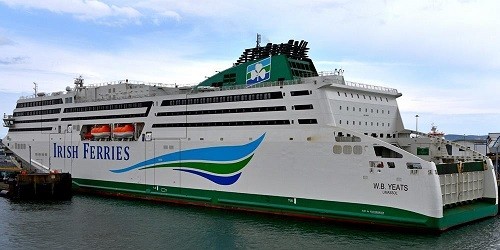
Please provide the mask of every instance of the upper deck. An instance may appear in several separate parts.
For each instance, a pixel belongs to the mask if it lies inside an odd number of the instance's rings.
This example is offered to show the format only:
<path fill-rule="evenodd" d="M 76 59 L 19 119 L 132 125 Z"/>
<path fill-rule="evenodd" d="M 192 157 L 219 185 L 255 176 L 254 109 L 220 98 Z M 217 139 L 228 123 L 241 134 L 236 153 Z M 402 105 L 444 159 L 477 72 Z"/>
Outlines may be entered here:
<path fill-rule="evenodd" d="M 34 95 L 21 97 L 17 103 L 36 100 L 45 100 L 65 96 L 73 96 L 76 103 L 126 99 L 159 96 L 165 96 L 179 94 L 195 94 L 203 92 L 210 92 L 215 91 L 219 92 L 224 91 L 242 89 L 253 89 L 280 86 L 307 84 L 333 85 L 331 87 L 340 87 L 361 90 L 367 92 L 391 94 L 392 95 L 401 95 L 396 89 L 392 88 L 349 81 L 345 81 L 343 76 L 330 71 L 318 72 L 318 76 L 312 77 L 304 77 L 291 80 L 269 81 L 259 83 L 248 86 L 246 85 L 234 85 L 217 87 L 201 86 L 191 85 L 193 86 L 179 86 L 172 84 L 157 83 L 131 80 L 121 80 L 91 84 L 84 86 L 78 86 L 68 91 L 60 91 L 36 96 Z"/>

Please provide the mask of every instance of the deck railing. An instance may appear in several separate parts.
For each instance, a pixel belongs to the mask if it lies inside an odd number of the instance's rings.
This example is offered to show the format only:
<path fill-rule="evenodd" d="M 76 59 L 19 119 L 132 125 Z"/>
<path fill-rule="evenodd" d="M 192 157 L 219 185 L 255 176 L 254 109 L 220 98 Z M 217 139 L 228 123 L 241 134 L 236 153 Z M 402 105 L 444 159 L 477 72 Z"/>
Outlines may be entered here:
<path fill-rule="evenodd" d="M 354 82 L 348 81 L 347 81 L 344 83 L 348 86 L 356 87 L 359 88 L 363 88 L 367 89 L 380 91 L 392 93 L 398 93 L 397 89 L 384 87 L 380 86 L 366 84 Z"/>
<path fill-rule="evenodd" d="M 304 78 L 296 78 L 298 79 L 267 82 L 260 83 L 248 86 L 244 84 L 240 84 L 232 86 L 214 87 L 195 87 L 198 85 L 188 86 L 177 86 L 176 84 L 172 84 L 156 83 L 132 80 L 122 80 L 99 83 L 86 85 L 85 88 L 95 88 L 105 86 L 122 84 L 124 83 L 138 85 L 144 85 L 156 87 L 167 88 L 183 88 L 185 89 L 191 87 L 191 93 L 195 93 L 213 91 L 220 91 L 253 88 L 271 87 L 276 86 L 294 85 L 307 83 L 310 81 L 305 81 Z M 358 88 L 362 88 L 372 90 L 393 93 L 398 93 L 397 89 L 373 85 L 354 82 L 348 81 L 341 81 L 347 86 Z M 327 71 L 318 72 L 318 76 L 331 76 L 338 75 L 333 72 Z M 51 93 L 44 95 L 47 96 L 60 95 L 64 92 L 61 91 L 57 92 Z M 26 99 L 36 97 L 35 95 L 21 97 L 20 99 Z M 337 82 L 331 81 L 332 84 L 342 84 Z"/>

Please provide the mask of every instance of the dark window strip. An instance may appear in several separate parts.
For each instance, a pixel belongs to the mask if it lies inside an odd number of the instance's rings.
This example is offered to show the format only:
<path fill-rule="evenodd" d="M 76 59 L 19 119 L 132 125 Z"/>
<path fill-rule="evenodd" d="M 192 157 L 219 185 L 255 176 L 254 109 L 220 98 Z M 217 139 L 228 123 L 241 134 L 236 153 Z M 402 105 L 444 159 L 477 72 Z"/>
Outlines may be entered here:
<path fill-rule="evenodd" d="M 274 92 L 255 93 L 249 94 L 232 95 L 222 96 L 206 97 L 194 98 L 182 99 L 166 100 L 162 101 L 161 106 L 171 106 L 184 105 L 201 104 L 220 103 L 229 102 L 252 101 L 272 99 L 283 99 L 282 92 L 278 91 Z"/>
<path fill-rule="evenodd" d="M 316 124 L 318 123 L 317 120 L 318 119 L 298 119 L 298 123 L 301 124 Z"/>
<path fill-rule="evenodd" d="M 61 109 L 62 108 L 56 108 L 58 109 L 54 109 L 36 110 L 24 111 L 18 112 L 14 112 L 13 115 L 15 117 L 26 116 L 45 115 L 52 114 L 56 114 L 60 113 Z"/>
<path fill-rule="evenodd" d="M 292 91 L 290 92 L 291 96 L 297 96 L 308 95 L 310 94 L 309 90 L 303 90 L 299 91 Z"/>
<path fill-rule="evenodd" d="M 11 128 L 10 127 L 9 132 L 19 132 L 36 131 L 48 131 L 52 130 L 52 127 L 36 127 L 34 128 Z"/>
<path fill-rule="evenodd" d="M 306 105 L 294 105 L 294 110 L 306 110 L 313 109 L 313 105 L 312 104 L 308 104 Z"/>
<path fill-rule="evenodd" d="M 147 107 L 149 112 L 149 108 L 151 108 L 153 102 L 149 101 L 148 102 L 144 102 L 124 103 L 112 104 L 102 105 L 88 106 L 76 107 L 66 108 L 64 109 L 64 113 L 86 112 L 95 111 L 116 110 L 123 109 L 142 108 Z"/>
<path fill-rule="evenodd" d="M 157 124 L 153 124 L 152 128 L 180 127 L 211 127 L 234 126 L 247 126 L 270 125 L 289 125 L 291 121 L 287 120 L 261 120 L 259 121 L 238 121 L 216 122 L 209 122 L 187 123 L 171 123 Z"/>
<path fill-rule="evenodd" d="M 16 108 L 34 107 L 39 106 L 44 106 L 53 105 L 62 104 L 63 102 L 61 98 L 57 99 L 53 99 L 40 101 L 27 102 L 17 103 Z"/>
<path fill-rule="evenodd" d="M 286 111 L 286 107 L 284 106 L 274 106 L 270 107 L 260 107 L 242 108 L 228 109 L 206 110 L 183 111 L 173 112 L 160 112 L 155 115 L 159 116 L 174 116 L 195 115 L 218 114 L 238 113 L 255 112 L 261 112 L 282 111 Z"/>
<path fill-rule="evenodd" d="M 18 121 L 16 120 L 15 122 L 16 124 L 21 123 L 33 123 L 50 122 L 54 122 L 58 121 L 58 118 L 54 118 L 52 119 L 45 119 L 29 120 Z"/>
<path fill-rule="evenodd" d="M 84 120 L 91 120 L 110 119 L 129 118 L 142 117 L 146 117 L 146 114 L 142 113 L 138 114 L 126 114 L 116 115 L 96 116 L 76 117 L 71 117 L 61 118 L 61 121 L 65 121 Z"/>

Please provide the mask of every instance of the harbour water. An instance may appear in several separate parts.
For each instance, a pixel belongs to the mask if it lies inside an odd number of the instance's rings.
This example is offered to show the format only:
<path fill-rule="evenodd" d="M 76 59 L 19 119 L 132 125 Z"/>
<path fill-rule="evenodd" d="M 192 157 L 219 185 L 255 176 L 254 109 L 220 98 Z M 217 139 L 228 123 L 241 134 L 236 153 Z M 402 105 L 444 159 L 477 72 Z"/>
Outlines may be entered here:
<path fill-rule="evenodd" d="M 401 232 L 395 229 L 368 228 L 364 226 L 341 225 L 330 221 L 310 221 L 278 216 L 186 206 L 81 195 L 76 195 L 70 201 L 54 202 L 18 202 L 0 198 L 0 249 L 249 249 L 359 249 L 363 248 L 380 249 L 500 249 L 500 217 L 491 218 L 453 229 L 440 235 L 434 235 L 412 232 Z"/>

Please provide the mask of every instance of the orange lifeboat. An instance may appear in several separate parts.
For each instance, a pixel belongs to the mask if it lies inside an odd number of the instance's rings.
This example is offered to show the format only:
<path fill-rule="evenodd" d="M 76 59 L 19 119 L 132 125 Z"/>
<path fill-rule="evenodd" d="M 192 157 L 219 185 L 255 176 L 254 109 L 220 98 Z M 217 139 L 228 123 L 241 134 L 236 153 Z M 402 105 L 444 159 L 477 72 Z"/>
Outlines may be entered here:
<path fill-rule="evenodd" d="M 94 138 L 98 139 L 102 138 L 106 138 L 110 136 L 110 134 L 111 130 L 109 125 L 97 125 L 97 126 L 91 129 L 91 134 Z"/>
<path fill-rule="evenodd" d="M 91 140 L 93 137 L 92 133 L 90 132 L 88 132 L 84 134 L 84 138 L 87 140 Z"/>
<path fill-rule="evenodd" d="M 125 125 L 117 126 L 113 129 L 113 133 L 114 137 L 119 138 L 132 138 L 134 134 L 135 130 L 134 126 L 131 124 L 123 124 Z"/>

